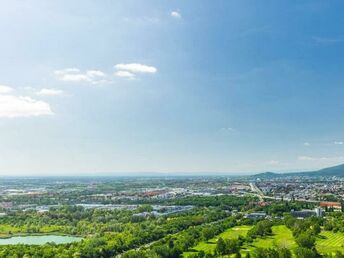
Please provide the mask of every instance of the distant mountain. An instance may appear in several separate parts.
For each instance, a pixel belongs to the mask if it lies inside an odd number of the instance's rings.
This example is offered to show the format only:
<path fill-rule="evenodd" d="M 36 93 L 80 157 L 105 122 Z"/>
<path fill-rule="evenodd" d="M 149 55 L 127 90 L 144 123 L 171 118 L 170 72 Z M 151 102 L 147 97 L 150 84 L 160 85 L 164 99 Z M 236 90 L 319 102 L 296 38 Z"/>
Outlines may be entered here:
<path fill-rule="evenodd" d="M 270 172 L 265 172 L 257 174 L 256 174 L 251 177 L 260 178 L 268 179 L 271 178 L 281 177 L 285 176 L 285 174 Z"/>
<path fill-rule="evenodd" d="M 332 176 L 340 177 L 344 177 L 344 164 L 340 164 L 342 165 L 339 165 L 315 171 L 301 172 L 280 173 L 270 172 L 266 172 L 257 174 L 252 176 L 254 178 L 260 178 L 265 179 L 283 177 L 297 176 L 300 177 L 304 176 L 311 177 L 334 177 Z"/>

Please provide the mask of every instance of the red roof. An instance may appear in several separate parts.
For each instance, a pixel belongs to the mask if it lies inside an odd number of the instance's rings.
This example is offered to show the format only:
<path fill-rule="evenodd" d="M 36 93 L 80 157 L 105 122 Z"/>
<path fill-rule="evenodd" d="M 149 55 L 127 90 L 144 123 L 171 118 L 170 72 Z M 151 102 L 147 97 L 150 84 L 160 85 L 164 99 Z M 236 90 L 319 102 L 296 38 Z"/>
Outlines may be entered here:
<path fill-rule="evenodd" d="M 320 202 L 320 207 L 332 207 L 341 208 L 341 206 L 342 206 L 340 202 Z"/>

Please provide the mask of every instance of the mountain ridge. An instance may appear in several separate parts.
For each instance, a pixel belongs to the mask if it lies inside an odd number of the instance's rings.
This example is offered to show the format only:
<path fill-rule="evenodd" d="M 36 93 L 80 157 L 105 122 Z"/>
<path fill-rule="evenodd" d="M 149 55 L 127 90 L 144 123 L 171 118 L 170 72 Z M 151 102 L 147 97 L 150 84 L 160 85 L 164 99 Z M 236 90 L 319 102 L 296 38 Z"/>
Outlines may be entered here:
<path fill-rule="evenodd" d="M 266 172 L 260 173 L 253 175 L 253 177 L 258 178 L 268 178 L 289 177 L 293 176 L 298 177 L 334 177 L 332 176 L 340 177 L 344 177 L 344 164 L 340 164 L 340 165 L 333 166 L 313 171 L 299 172 L 275 173 L 277 172 Z"/>

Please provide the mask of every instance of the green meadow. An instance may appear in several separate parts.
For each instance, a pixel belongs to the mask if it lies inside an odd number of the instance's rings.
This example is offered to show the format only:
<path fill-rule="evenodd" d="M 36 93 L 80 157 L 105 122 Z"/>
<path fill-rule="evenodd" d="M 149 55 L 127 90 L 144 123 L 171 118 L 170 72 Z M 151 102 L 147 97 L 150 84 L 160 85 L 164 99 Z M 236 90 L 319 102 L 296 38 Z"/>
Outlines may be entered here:
<path fill-rule="evenodd" d="M 272 229 L 273 234 L 270 236 L 262 238 L 258 238 L 254 240 L 251 244 L 245 244 L 242 249 L 241 254 L 254 251 L 257 248 L 272 248 L 276 247 L 281 248 L 286 248 L 292 250 L 297 247 L 297 245 L 293 237 L 291 230 L 289 229 L 284 225 L 281 225 L 277 226 L 273 226 Z"/>
<path fill-rule="evenodd" d="M 242 236 L 246 236 L 247 233 L 251 227 L 252 226 L 238 226 L 229 229 L 217 236 L 218 237 L 213 238 L 206 242 L 203 241 L 194 247 L 188 252 L 184 252 L 184 257 L 188 257 L 191 254 L 202 250 L 207 253 L 213 253 L 216 247 L 216 243 L 218 239 L 218 238 L 222 237 L 224 239 L 232 239 L 237 238 L 241 235 Z"/>
<path fill-rule="evenodd" d="M 321 253 L 333 253 L 336 251 L 340 251 L 340 252 L 344 253 L 344 234 L 342 233 L 336 233 L 329 231 L 322 231 L 317 239 L 316 244 L 316 246 L 317 250 Z"/>
<path fill-rule="evenodd" d="M 278 226 L 273 226 L 272 229 L 273 233 L 270 237 L 259 238 L 255 239 L 251 244 L 244 244 L 241 250 L 241 254 L 245 257 L 246 252 L 253 252 L 257 248 L 272 248 L 276 247 L 282 248 L 286 248 L 292 251 L 297 247 L 297 245 L 292 234 L 291 230 L 284 225 L 280 225 Z M 199 243 L 188 251 L 184 253 L 184 257 L 189 257 L 192 253 L 198 252 L 202 250 L 207 253 L 213 253 L 216 247 L 216 243 L 219 237 L 221 237 L 224 239 L 230 239 L 237 238 L 240 236 L 245 236 L 251 227 L 249 226 L 238 226 L 227 230 L 216 237 L 206 242 L 204 241 Z M 340 251 L 344 253 L 344 233 L 336 233 L 328 231 L 324 231 L 317 237 L 316 246 L 317 250 L 321 253 L 333 253 L 336 251 Z"/>

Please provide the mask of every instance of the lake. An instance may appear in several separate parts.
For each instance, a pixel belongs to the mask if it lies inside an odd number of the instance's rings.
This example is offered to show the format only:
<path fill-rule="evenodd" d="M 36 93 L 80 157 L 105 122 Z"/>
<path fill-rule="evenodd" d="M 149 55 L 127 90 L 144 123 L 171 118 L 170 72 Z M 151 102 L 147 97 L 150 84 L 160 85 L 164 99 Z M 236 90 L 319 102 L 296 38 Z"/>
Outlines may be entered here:
<path fill-rule="evenodd" d="M 37 245 L 41 245 L 45 244 L 49 242 L 53 242 L 57 244 L 63 244 L 82 241 L 81 240 L 84 238 L 72 236 L 51 235 L 33 235 L 31 236 L 15 236 L 13 237 L 0 239 L 0 245 L 14 245 L 18 244 Z"/>

